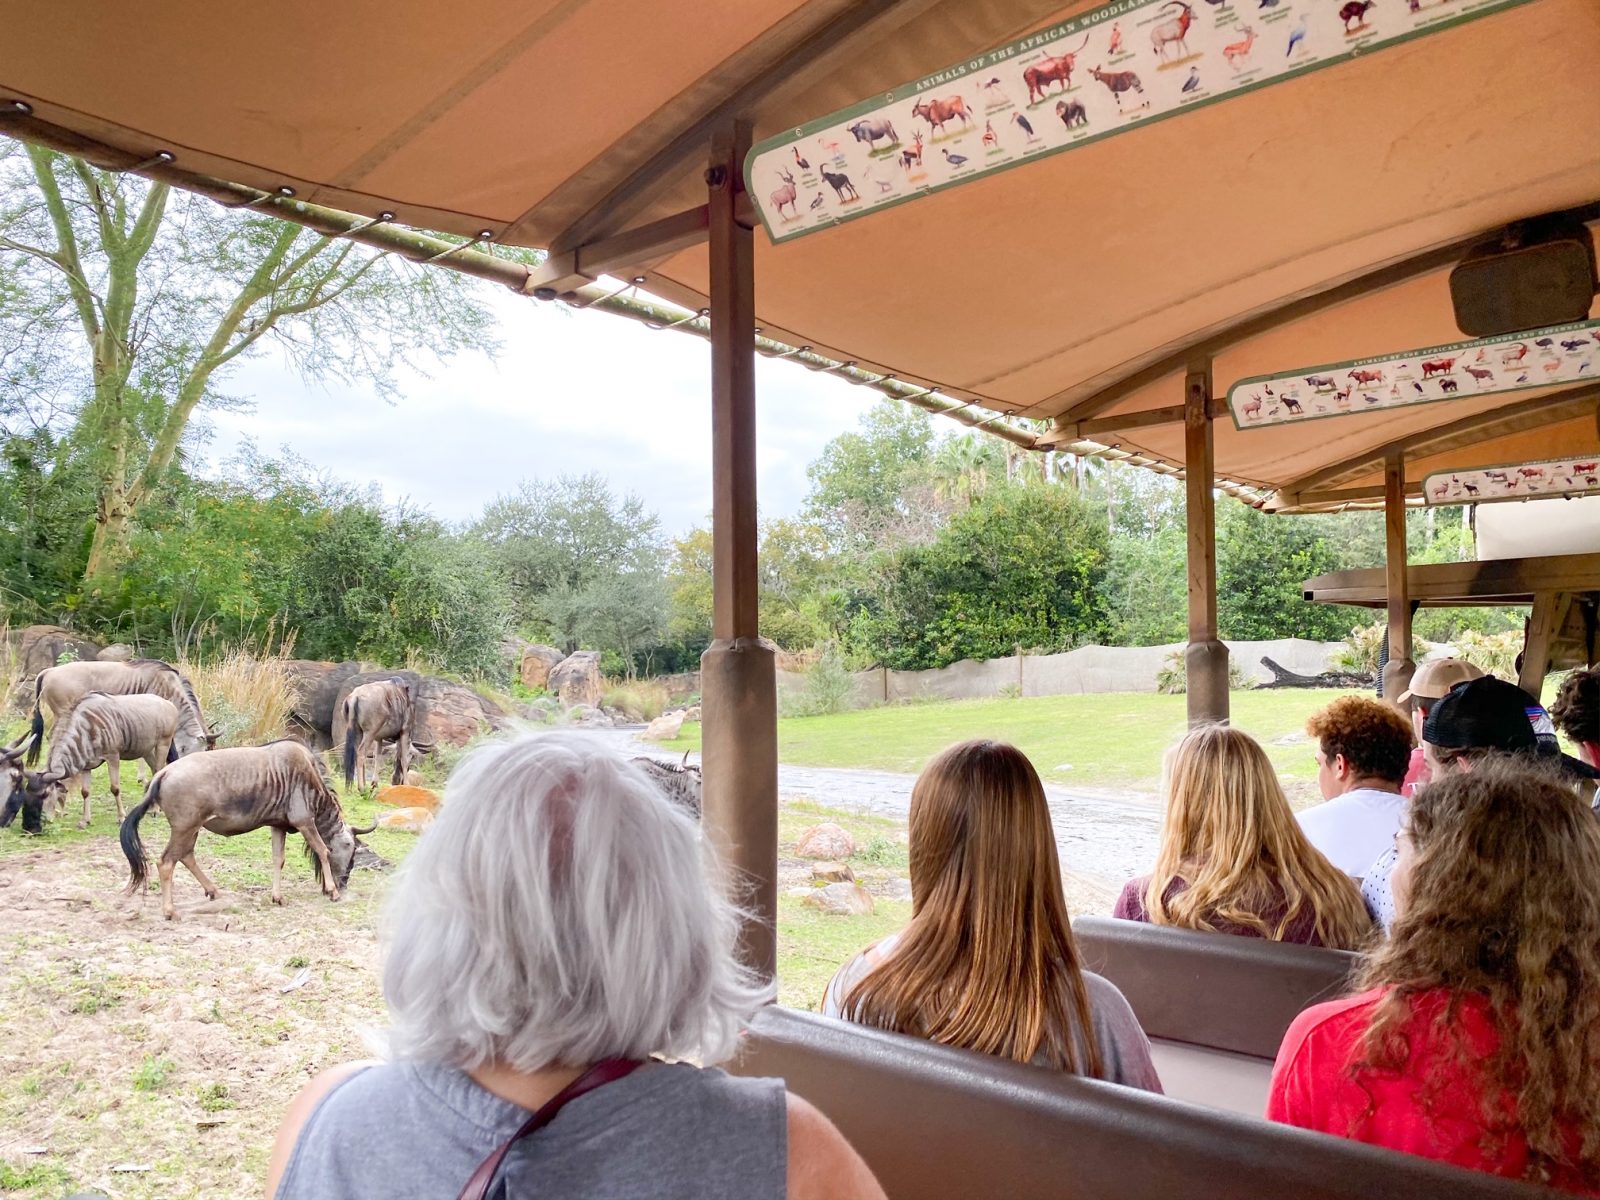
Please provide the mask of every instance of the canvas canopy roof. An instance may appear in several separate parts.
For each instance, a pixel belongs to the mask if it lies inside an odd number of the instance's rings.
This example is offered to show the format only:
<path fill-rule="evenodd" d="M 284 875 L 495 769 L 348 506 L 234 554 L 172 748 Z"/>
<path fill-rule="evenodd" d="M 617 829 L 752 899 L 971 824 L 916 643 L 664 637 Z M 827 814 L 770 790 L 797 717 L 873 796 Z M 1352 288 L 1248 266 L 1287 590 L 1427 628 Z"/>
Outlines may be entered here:
<path fill-rule="evenodd" d="M 1056 441 L 1089 438 L 1182 464 L 1183 424 L 1127 418 L 1182 403 L 1185 366 L 1210 355 L 1218 397 L 1237 379 L 1458 340 L 1444 277 L 1465 246 L 1514 220 L 1566 209 L 1600 223 L 1600 7 L 1592 0 L 1538 0 L 777 246 L 756 235 L 756 314 L 767 333 L 995 412 L 1057 421 Z M 6 131 L 146 159 L 166 149 L 180 170 L 268 190 L 289 187 L 307 201 L 502 243 L 569 251 L 703 203 L 709 132 L 737 114 L 752 119 L 757 139 L 859 101 L 1093 6 L 1022 0 L 696 0 L 461 0 L 445 9 L 411 0 L 233 5 L 174 0 L 158 5 L 29 5 L 14 12 L 0 55 L 0 98 L 29 105 L 0 118 Z M 1313 508 L 1378 499 L 1386 450 L 1404 447 L 1411 491 L 1431 471 L 1600 452 L 1594 383 L 1347 414 L 1260 430 L 1216 421 L 1216 475 L 1271 492 L 1274 507 Z M 708 294 L 708 251 L 698 243 L 631 266 L 659 296 L 697 308 Z"/>

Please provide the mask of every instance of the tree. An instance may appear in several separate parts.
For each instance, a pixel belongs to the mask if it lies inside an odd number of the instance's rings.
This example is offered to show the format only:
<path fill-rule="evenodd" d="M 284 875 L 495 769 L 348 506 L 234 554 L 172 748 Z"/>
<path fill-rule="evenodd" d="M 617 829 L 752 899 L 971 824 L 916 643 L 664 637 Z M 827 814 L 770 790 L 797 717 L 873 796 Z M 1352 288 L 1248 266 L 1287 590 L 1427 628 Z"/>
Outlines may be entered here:
<path fill-rule="evenodd" d="M 940 523 L 946 506 L 936 503 L 932 466 L 936 439 L 930 413 L 886 397 L 860 417 L 860 430 L 844 433 L 830 441 L 807 472 L 811 487 L 806 500 L 805 517 L 822 527 L 835 548 L 857 551 L 927 540 Z"/>
<path fill-rule="evenodd" d="M 81 569 L 84 583 L 110 590 L 125 562 L 134 522 L 177 461 L 196 411 L 243 403 L 219 390 L 230 366 L 274 341 L 311 378 L 365 379 L 392 391 L 394 367 L 422 354 L 443 357 L 463 345 L 488 345 L 489 314 L 460 275 L 426 269 L 277 220 L 239 211 L 40 148 L 12 146 L 0 153 L 0 294 L 7 300 L 0 322 L 0 420 L 12 435 L 59 427 L 67 456 L 93 473 L 94 528 Z"/>
<path fill-rule="evenodd" d="M 1342 639 L 1359 616 L 1345 607 L 1304 601 L 1302 585 L 1305 579 L 1344 567 L 1315 518 L 1265 514 L 1230 498 L 1217 503 L 1217 579 L 1220 635 L 1226 639 L 1263 640 L 1297 637 L 1326 641 Z"/>

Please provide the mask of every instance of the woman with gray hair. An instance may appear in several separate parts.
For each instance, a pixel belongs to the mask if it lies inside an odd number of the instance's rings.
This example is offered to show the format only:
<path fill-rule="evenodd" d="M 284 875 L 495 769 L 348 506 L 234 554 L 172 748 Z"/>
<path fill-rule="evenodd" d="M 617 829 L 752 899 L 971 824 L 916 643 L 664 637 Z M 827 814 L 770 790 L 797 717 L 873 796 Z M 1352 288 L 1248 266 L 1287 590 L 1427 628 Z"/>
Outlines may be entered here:
<path fill-rule="evenodd" d="M 440 816 L 402 867 L 385 914 L 384 991 L 392 1022 L 389 1062 L 350 1064 L 322 1073 L 301 1091 L 286 1114 L 269 1169 L 268 1195 L 284 1200 L 550 1196 L 573 1200 L 621 1197 L 669 1200 L 879 1200 L 884 1195 L 869 1170 L 828 1119 L 774 1079 L 744 1079 L 679 1060 L 715 1063 L 730 1057 L 747 1018 L 772 995 L 733 957 L 738 915 L 707 876 L 695 825 L 634 766 L 582 735 L 523 736 L 487 745 L 465 758 L 450 779 Z"/>

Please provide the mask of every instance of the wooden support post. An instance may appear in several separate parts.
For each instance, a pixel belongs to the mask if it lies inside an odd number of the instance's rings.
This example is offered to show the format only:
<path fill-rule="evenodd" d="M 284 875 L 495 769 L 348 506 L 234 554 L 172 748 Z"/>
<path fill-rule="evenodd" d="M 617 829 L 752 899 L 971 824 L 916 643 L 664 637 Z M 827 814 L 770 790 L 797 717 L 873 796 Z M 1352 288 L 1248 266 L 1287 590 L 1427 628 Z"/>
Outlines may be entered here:
<path fill-rule="evenodd" d="M 1404 460 L 1403 453 L 1395 451 L 1386 458 L 1384 476 L 1386 552 L 1386 602 L 1388 625 L 1388 660 L 1384 670 L 1382 682 L 1384 698 L 1395 704 L 1408 687 L 1416 668 L 1412 655 L 1412 610 L 1408 587 Z"/>
<path fill-rule="evenodd" d="M 1526 628 L 1521 668 L 1518 673 L 1518 684 L 1536 699 L 1540 697 L 1556 635 L 1566 622 L 1572 598 L 1569 593 L 1540 592 L 1535 594 Z"/>
<path fill-rule="evenodd" d="M 1185 412 L 1185 469 L 1189 638 L 1185 654 L 1188 720 L 1191 726 L 1229 720 L 1228 649 L 1218 638 L 1216 567 L 1213 432 L 1210 401 L 1213 386 L 1209 361 L 1202 368 L 1192 369 L 1186 377 Z"/>
<path fill-rule="evenodd" d="M 750 124 L 740 121 L 716 135 L 708 174 L 712 383 L 713 487 L 713 641 L 702 657 L 703 733 L 703 819 L 705 831 L 728 876 L 733 896 L 750 916 L 741 932 L 741 958 L 768 980 L 776 975 L 777 781 L 775 648 L 758 631 L 757 500 L 754 322 L 753 234 L 737 220 L 743 161 L 750 145 Z"/>

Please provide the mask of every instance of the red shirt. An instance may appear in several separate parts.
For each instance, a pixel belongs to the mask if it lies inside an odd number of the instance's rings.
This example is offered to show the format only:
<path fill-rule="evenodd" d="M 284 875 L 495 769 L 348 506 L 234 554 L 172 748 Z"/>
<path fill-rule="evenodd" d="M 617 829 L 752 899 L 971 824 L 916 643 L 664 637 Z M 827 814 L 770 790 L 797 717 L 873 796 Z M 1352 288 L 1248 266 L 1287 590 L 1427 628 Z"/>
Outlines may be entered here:
<path fill-rule="evenodd" d="M 1433 1024 L 1448 999 L 1443 989 L 1412 998 L 1412 1016 L 1402 1032 L 1412 1052 L 1401 1073 L 1370 1071 L 1353 1080 L 1348 1067 L 1360 1058 L 1361 1040 L 1385 991 L 1379 988 L 1353 997 L 1314 1006 L 1301 1013 L 1287 1031 L 1274 1066 L 1266 1115 L 1272 1120 L 1385 1147 L 1500 1176 L 1522 1178 L 1527 1159 L 1527 1145 L 1515 1131 L 1498 1138 L 1487 1137 L 1478 1102 L 1484 1083 L 1472 1065 L 1492 1055 L 1500 1042 L 1485 1000 L 1472 996 L 1459 1006 L 1456 1022 L 1471 1056 L 1467 1066 L 1454 1062 L 1453 1038 L 1441 1039 Z M 1577 1170 L 1567 1169 L 1549 1182 L 1565 1191 L 1600 1196 L 1600 1185 L 1585 1186 Z M 1514 1114 L 1514 1099 L 1508 1094 L 1501 1105 L 1509 1120 Z M 1421 1095 L 1424 1081 L 1429 1082 L 1429 1094 Z"/>
<path fill-rule="evenodd" d="M 1426 763 L 1423 749 L 1419 746 L 1412 750 L 1408 763 L 1408 769 L 1401 787 L 1401 793 L 1408 798 L 1413 797 L 1417 787 L 1431 781 L 1431 773 Z"/>

